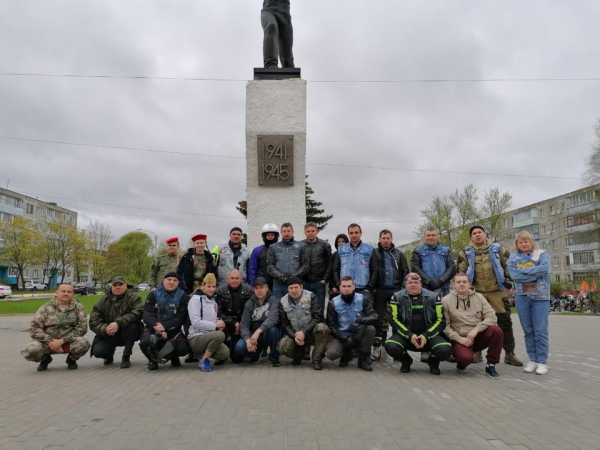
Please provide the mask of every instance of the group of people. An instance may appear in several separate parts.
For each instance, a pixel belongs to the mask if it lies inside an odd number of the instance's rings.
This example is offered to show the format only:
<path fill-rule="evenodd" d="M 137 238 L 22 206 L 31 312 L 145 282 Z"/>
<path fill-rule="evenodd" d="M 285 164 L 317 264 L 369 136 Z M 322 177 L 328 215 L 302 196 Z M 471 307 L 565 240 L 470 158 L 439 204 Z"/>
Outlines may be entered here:
<path fill-rule="evenodd" d="M 505 352 L 505 363 L 516 366 L 524 365 L 516 356 L 509 298 L 514 294 L 529 359 L 524 369 L 528 373 L 547 374 L 548 343 L 549 283 L 548 254 L 539 248 L 526 230 L 517 235 L 512 253 L 495 242 L 489 242 L 484 226 L 474 225 L 470 230 L 470 243 L 454 258 L 449 248 L 441 243 L 437 229 L 427 228 L 422 243 L 413 251 L 410 260 L 394 245 L 391 231 L 381 230 L 376 248 L 362 240 L 362 227 L 354 223 L 334 241 L 335 253 L 327 242 L 318 238 L 319 228 L 311 222 L 304 226 L 305 240 L 296 241 L 291 223 L 281 225 L 267 224 L 262 229 L 263 244 L 250 251 L 242 242 L 243 232 L 238 226 L 230 230 L 228 242 L 209 251 L 204 233 L 192 236 L 193 247 L 182 254 L 177 237 L 166 240 L 166 250 L 153 264 L 152 275 L 155 286 L 144 303 L 123 277 L 113 277 L 108 290 L 90 312 L 89 327 L 95 335 L 91 345 L 85 338 L 89 324 L 81 305 L 75 300 L 72 285 L 60 284 L 53 300 L 39 308 L 31 323 L 32 342 L 21 352 L 26 359 L 38 362 L 38 371 L 46 371 L 54 354 L 65 353 L 68 368 L 77 369 L 77 360 L 87 352 L 111 366 L 116 347 L 124 346 L 120 367 L 128 369 L 136 340 L 147 359 L 149 371 L 169 362 L 174 367 L 181 366 L 180 357 L 198 364 L 200 371 L 209 372 L 229 359 L 234 363 L 253 362 L 267 356 L 273 366 L 280 366 L 280 354 L 289 358 L 294 366 L 310 359 L 314 370 L 322 370 L 324 358 L 346 367 L 356 357 L 358 367 L 369 372 L 382 348 L 401 365 L 401 372 L 409 372 L 413 361 L 409 352 L 420 352 L 431 373 L 440 375 L 440 361 L 454 361 L 459 371 L 480 360 L 482 350 L 487 349 L 485 373 L 495 378 L 502 348 Z"/>

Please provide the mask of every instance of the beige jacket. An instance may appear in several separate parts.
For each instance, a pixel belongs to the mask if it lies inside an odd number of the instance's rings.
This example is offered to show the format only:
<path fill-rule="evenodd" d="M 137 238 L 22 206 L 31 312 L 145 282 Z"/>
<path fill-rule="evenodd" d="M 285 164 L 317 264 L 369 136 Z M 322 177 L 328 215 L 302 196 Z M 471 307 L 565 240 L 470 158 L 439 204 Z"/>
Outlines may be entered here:
<path fill-rule="evenodd" d="M 446 327 L 444 331 L 450 340 L 456 340 L 458 336 L 465 337 L 473 328 L 477 327 L 480 332 L 485 330 L 488 326 L 497 324 L 497 318 L 494 311 L 486 299 L 482 294 L 472 291 L 466 298 L 459 298 L 456 293 L 453 291 L 442 299 L 444 314 L 446 323 Z"/>

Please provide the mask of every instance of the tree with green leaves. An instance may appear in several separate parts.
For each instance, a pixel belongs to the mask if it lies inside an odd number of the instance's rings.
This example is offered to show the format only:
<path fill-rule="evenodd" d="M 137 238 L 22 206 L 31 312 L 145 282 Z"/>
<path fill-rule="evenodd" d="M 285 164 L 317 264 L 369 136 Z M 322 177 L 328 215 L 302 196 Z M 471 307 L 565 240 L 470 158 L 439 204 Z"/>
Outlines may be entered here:
<path fill-rule="evenodd" d="M 596 142 L 592 149 L 592 152 L 588 159 L 587 168 L 584 176 L 584 180 L 588 183 L 593 184 L 600 182 L 600 119 L 596 124 L 595 128 Z"/>
<path fill-rule="evenodd" d="M 453 231 L 456 225 L 453 214 L 454 210 L 454 206 L 449 197 L 443 197 L 435 196 L 427 207 L 421 211 L 421 215 L 425 219 L 423 224 L 419 228 L 417 232 L 419 237 L 422 237 L 426 228 L 432 226 L 439 230 L 441 242 L 447 245 L 451 248 L 453 247 Z"/>
<path fill-rule="evenodd" d="M 323 203 L 314 198 L 314 190 L 308 181 L 308 175 L 306 175 L 305 186 L 305 201 L 307 222 L 311 222 L 316 224 L 319 230 L 324 230 L 328 223 L 333 217 L 333 215 L 327 213 L 323 207 Z M 245 217 L 247 217 L 247 200 L 242 200 L 237 203 L 236 210 Z"/>
<path fill-rule="evenodd" d="M 17 287 L 23 289 L 25 284 L 24 273 L 27 267 L 41 263 L 40 250 L 43 240 L 43 236 L 32 221 L 23 217 L 15 217 L 10 221 L 4 222 L 0 222 L 0 238 L 2 245 L 0 249 L 0 258 L 17 269 Z"/>
<path fill-rule="evenodd" d="M 151 255 L 153 244 L 152 239 L 144 232 L 135 231 L 126 234 L 119 239 L 108 246 L 106 265 L 106 273 L 109 278 L 118 275 L 124 276 L 129 283 L 136 284 L 149 280 L 152 260 Z"/>
<path fill-rule="evenodd" d="M 487 230 L 488 234 L 492 240 L 496 240 L 500 228 L 502 215 L 511 207 L 512 201 L 512 195 L 507 192 L 500 192 L 500 188 L 496 187 L 491 189 L 485 194 L 482 209 L 484 213 L 485 217 L 484 221 L 487 226 Z"/>

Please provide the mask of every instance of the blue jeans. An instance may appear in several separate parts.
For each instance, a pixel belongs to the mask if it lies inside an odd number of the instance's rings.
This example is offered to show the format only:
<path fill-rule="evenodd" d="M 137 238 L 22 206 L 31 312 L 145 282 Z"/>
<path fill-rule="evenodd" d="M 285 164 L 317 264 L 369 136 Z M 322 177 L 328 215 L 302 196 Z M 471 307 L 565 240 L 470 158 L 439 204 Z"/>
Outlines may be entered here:
<path fill-rule="evenodd" d="M 281 332 L 278 327 L 272 327 L 264 333 L 262 333 L 259 339 L 256 352 L 249 352 L 247 348 L 246 341 L 242 338 L 237 341 L 232 351 L 231 358 L 234 363 L 242 363 L 247 357 L 252 362 L 256 362 L 259 360 L 262 353 L 267 347 L 270 348 L 269 357 L 270 362 L 279 361 L 278 343 L 281 338 Z"/>
<path fill-rule="evenodd" d="M 548 316 L 549 316 L 550 304 L 550 300 L 536 300 L 524 295 L 518 295 L 516 298 L 516 305 L 518 314 L 525 336 L 525 340 L 526 350 L 530 361 L 545 365 L 548 357 L 549 349 Z"/>
<path fill-rule="evenodd" d="M 304 281 L 303 289 L 310 291 L 315 294 L 317 300 L 320 308 L 321 314 L 322 316 L 324 311 L 325 297 L 325 284 L 318 281 Z"/>

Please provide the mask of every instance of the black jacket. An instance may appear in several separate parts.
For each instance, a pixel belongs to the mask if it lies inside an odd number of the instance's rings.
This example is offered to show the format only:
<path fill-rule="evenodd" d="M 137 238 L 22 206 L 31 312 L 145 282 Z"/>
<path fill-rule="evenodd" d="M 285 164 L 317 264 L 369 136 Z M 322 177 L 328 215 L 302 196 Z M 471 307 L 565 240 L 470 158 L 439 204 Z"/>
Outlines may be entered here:
<path fill-rule="evenodd" d="M 265 304 L 263 304 L 267 309 L 261 317 L 255 317 L 255 310 L 259 309 L 257 297 L 254 295 L 246 302 L 240 323 L 241 333 L 241 337 L 245 339 L 249 338 L 257 329 L 261 328 L 263 332 L 274 326 L 277 326 L 279 322 L 279 300 L 269 292 Z"/>
<path fill-rule="evenodd" d="M 385 251 L 380 244 L 374 250 L 370 261 L 371 281 L 371 286 L 375 289 L 384 287 L 384 253 Z M 392 245 L 390 252 L 394 259 L 395 273 L 394 285 L 392 288 L 399 291 L 404 285 L 404 278 L 409 272 L 408 264 L 405 256 L 402 251 L 401 251 Z"/>
<path fill-rule="evenodd" d="M 392 328 L 393 334 L 397 334 L 409 340 L 414 333 L 411 331 L 410 327 L 412 320 L 412 308 L 410 296 L 404 288 L 393 295 L 388 306 L 388 311 L 389 315 L 388 320 Z M 423 309 L 426 327 L 424 335 L 427 339 L 437 336 L 445 328 L 442 303 L 438 302 L 435 294 L 429 290 L 423 289 L 421 294 L 423 302 Z"/>
<path fill-rule="evenodd" d="M 242 316 L 246 302 L 253 296 L 253 290 L 249 285 L 242 283 L 239 288 L 237 295 L 233 296 L 228 285 L 224 285 L 218 288 L 216 294 L 216 301 L 218 305 L 221 318 L 226 323 L 226 335 L 233 335 L 235 331 L 235 324 L 241 322 Z"/>
<path fill-rule="evenodd" d="M 181 287 L 185 290 L 187 294 L 191 294 L 194 288 L 194 265 L 193 256 L 195 252 L 193 248 L 189 248 L 187 252 L 181 259 L 177 270 L 178 278 L 183 285 Z M 206 273 L 212 273 L 216 275 L 217 271 L 211 254 L 208 250 L 204 250 L 204 255 L 206 259 Z"/>
<path fill-rule="evenodd" d="M 190 297 L 184 293 L 176 309 L 173 314 L 165 314 L 165 311 L 158 305 L 156 297 L 157 293 L 157 289 L 153 289 L 147 297 L 144 308 L 142 319 L 148 330 L 152 330 L 157 323 L 161 323 L 169 336 L 175 335 L 181 331 L 183 326 L 187 329 L 189 321 L 187 305 Z"/>
<path fill-rule="evenodd" d="M 364 299 L 362 312 L 355 322 L 359 325 L 374 325 L 378 319 L 378 315 L 374 310 L 370 295 L 363 293 Z M 328 303 L 327 319 L 327 323 L 333 336 L 338 339 L 342 339 L 339 329 L 338 315 L 335 308 L 334 299 L 333 299 Z"/>
<path fill-rule="evenodd" d="M 304 280 L 313 282 L 318 281 L 328 281 L 331 268 L 332 259 L 331 246 L 325 241 L 317 238 L 316 242 L 303 241 L 304 247 L 304 256 L 305 260 L 308 265 L 308 270 L 304 276 Z"/>

